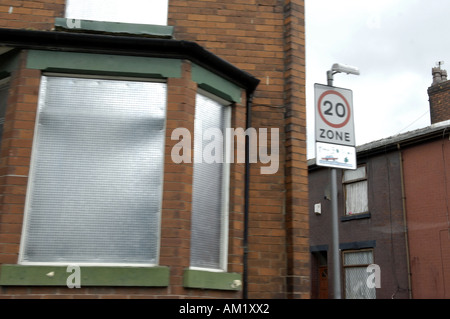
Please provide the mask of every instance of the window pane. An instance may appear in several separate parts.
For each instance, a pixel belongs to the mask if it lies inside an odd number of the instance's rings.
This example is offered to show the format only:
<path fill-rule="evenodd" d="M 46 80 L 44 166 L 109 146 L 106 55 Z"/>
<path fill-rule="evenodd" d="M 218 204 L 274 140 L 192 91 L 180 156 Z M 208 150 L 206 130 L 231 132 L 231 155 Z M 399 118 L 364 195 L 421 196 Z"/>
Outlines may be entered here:
<path fill-rule="evenodd" d="M 346 214 L 349 215 L 363 213 L 368 212 L 367 180 L 359 182 L 345 185 L 346 195 Z"/>
<path fill-rule="evenodd" d="M 225 189 L 226 176 L 224 176 L 225 155 L 223 149 L 224 145 L 223 140 L 215 139 L 220 136 L 216 135 L 210 140 L 201 138 L 205 131 L 213 129 L 224 134 L 228 111 L 226 107 L 207 97 L 197 94 L 194 134 L 195 138 L 194 145 L 194 164 L 193 187 L 192 216 L 191 251 L 191 267 L 222 269 L 222 255 L 224 247 L 225 235 L 223 231 L 226 215 L 224 211 Z M 204 155 L 218 155 L 218 162 L 207 163 L 208 159 Z M 214 151 L 208 152 L 214 144 L 216 147 Z M 206 150 L 204 154 L 201 150 Z"/>
<path fill-rule="evenodd" d="M 345 293 L 346 299 L 376 299 L 376 288 L 369 288 L 367 284 L 367 279 L 370 274 L 366 271 L 366 267 L 354 267 L 350 268 L 345 268 Z"/>
<path fill-rule="evenodd" d="M 129 0 L 125 1 L 121 0 L 67 0 L 66 11 L 66 18 L 116 22 L 143 24 L 167 25 L 168 9 L 168 0 Z"/>
<path fill-rule="evenodd" d="M 354 170 L 344 170 L 343 178 L 343 182 L 346 182 L 358 179 L 365 178 L 366 178 L 366 168 L 365 166 L 361 166 Z"/>
<path fill-rule="evenodd" d="M 160 209 L 162 190 L 163 153 L 165 128 L 166 83 L 156 83 L 54 77 L 42 77 L 38 114 L 37 132 L 35 138 L 27 203 L 26 235 L 22 255 L 22 262 L 105 263 L 138 263 L 153 264 L 157 263 Z"/>
<path fill-rule="evenodd" d="M 345 252 L 344 255 L 344 264 L 345 266 L 356 265 L 369 265 L 373 263 L 373 256 L 372 251 L 367 250 L 369 251 L 353 252 Z"/>
<path fill-rule="evenodd" d="M 369 288 L 367 284 L 367 280 L 370 274 L 367 270 L 367 266 L 373 263 L 373 250 L 363 250 L 361 251 L 344 252 L 343 257 L 345 276 L 345 295 L 347 299 L 376 299 L 376 292 L 375 288 Z M 353 265 L 365 265 L 361 267 L 347 267 Z"/>

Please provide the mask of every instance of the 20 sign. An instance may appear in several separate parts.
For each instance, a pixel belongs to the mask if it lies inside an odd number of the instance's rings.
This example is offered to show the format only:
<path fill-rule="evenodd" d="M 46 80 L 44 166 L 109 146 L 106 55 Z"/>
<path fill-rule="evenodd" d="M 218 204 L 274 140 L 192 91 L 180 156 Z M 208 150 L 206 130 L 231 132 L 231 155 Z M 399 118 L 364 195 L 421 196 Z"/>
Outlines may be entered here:
<path fill-rule="evenodd" d="M 317 84 L 315 84 L 315 97 L 316 125 L 316 141 L 341 145 L 355 146 L 352 101 L 352 91 L 350 90 Z"/>

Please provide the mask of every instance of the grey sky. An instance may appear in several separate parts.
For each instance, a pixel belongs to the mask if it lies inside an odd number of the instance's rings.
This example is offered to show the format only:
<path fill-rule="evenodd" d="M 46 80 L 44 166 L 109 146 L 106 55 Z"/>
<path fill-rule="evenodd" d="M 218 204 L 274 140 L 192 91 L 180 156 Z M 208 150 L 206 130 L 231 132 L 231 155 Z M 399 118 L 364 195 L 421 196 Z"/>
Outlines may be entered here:
<path fill-rule="evenodd" d="M 358 0 L 305 0 L 307 93 L 308 158 L 314 157 L 314 83 L 326 84 L 326 73 L 334 62 L 357 66 L 361 72 L 360 76 L 336 74 L 333 85 L 353 90 L 356 143 L 358 145 L 426 126 L 430 125 L 427 89 L 432 83 L 431 68 L 435 66 L 437 61 L 446 61 L 442 68 L 450 70 L 450 42 L 447 37 L 450 30 L 450 0 L 380 0 L 376 1 Z"/>

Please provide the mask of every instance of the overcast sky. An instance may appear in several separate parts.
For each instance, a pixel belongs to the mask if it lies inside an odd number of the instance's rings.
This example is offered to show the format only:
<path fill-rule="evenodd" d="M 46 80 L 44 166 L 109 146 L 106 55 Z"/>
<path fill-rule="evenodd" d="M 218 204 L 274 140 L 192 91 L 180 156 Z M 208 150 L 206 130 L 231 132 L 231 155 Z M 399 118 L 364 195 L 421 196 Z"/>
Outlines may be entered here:
<path fill-rule="evenodd" d="M 445 62 L 442 68 L 450 71 L 450 42 L 448 38 L 450 31 L 450 0 L 379 0 L 375 1 L 359 0 L 305 0 L 306 47 L 306 71 L 308 158 L 315 158 L 314 143 L 314 83 L 326 84 L 326 71 L 330 69 L 333 63 L 341 63 L 359 67 L 361 76 L 341 74 L 334 75 L 334 86 L 353 90 L 356 144 L 358 145 L 430 125 L 429 107 L 427 89 L 432 83 L 431 69 L 439 61 Z"/>

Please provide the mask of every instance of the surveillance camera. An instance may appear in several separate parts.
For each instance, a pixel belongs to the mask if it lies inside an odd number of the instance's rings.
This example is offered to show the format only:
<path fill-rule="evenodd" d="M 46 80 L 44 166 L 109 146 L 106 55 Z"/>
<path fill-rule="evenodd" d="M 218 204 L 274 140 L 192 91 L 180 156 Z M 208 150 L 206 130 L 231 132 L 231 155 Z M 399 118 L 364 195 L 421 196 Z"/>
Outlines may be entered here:
<path fill-rule="evenodd" d="M 332 71 L 338 73 L 343 73 L 350 74 L 359 75 L 360 73 L 359 69 L 353 66 L 346 65 L 337 63 L 336 63 L 332 65 Z"/>

